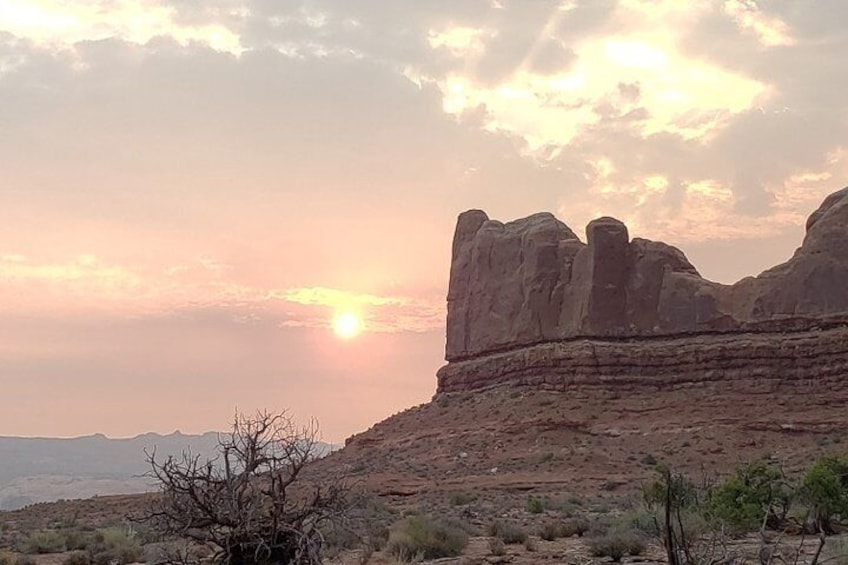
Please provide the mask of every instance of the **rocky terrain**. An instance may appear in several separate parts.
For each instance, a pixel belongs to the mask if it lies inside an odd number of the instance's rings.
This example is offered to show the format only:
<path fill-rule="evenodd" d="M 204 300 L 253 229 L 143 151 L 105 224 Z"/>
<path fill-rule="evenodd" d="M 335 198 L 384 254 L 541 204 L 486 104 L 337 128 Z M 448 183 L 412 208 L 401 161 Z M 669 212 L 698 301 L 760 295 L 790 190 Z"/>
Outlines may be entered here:
<path fill-rule="evenodd" d="M 448 302 L 446 365 L 439 372 L 435 401 L 397 415 L 348 440 L 347 447 L 326 461 L 367 477 L 387 494 L 442 496 L 463 489 L 520 493 L 594 493 L 601 497 L 626 496 L 651 476 L 658 460 L 695 475 L 728 472 L 740 463 L 767 456 L 794 473 L 825 452 L 845 452 L 845 409 L 848 391 L 848 188 L 831 195 L 810 217 L 804 242 L 788 262 L 731 286 L 705 281 L 680 251 L 666 244 L 629 238 L 625 225 L 606 217 L 588 225 L 588 243 L 581 242 L 572 230 L 547 213 L 504 224 L 488 219 L 482 211 L 461 214 L 455 236 Z"/>
<path fill-rule="evenodd" d="M 563 389 L 591 380 L 629 382 L 637 386 L 666 387 L 686 382 L 772 380 L 779 386 L 812 380 L 823 386 L 839 386 L 848 366 L 848 188 L 832 194 L 808 219 L 805 241 L 788 262 L 732 285 L 722 285 L 703 279 L 681 251 L 662 243 L 629 238 L 626 226 L 611 218 L 596 219 L 587 226 L 588 244 L 581 243 L 573 231 L 550 215 L 541 214 L 506 224 L 489 220 L 482 211 L 469 211 L 460 216 L 455 235 L 448 301 L 446 365 L 439 373 L 438 393 L 473 390 L 505 382 Z"/>

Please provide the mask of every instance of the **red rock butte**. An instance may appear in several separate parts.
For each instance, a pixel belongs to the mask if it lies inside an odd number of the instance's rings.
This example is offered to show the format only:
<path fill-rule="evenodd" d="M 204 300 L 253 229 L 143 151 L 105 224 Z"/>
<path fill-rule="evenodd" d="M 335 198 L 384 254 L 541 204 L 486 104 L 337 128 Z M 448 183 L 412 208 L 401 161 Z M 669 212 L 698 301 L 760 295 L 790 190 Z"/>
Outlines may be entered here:
<path fill-rule="evenodd" d="M 446 364 L 439 372 L 437 394 L 476 390 L 502 384 L 529 385 L 562 391 L 587 382 L 626 383 L 656 387 L 684 383 L 752 379 L 825 385 L 829 380 L 841 387 L 848 374 L 848 187 L 830 195 L 808 219 L 803 243 L 789 261 L 729 286 L 704 279 L 681 251 L 661 242 L 629 237 L 626 225 L 609 217 L 592 221 L 587 228 L 587 243 L 583 243 L 568 226 L 546 212 L 504 224 L 475 209 L 459 215 L 454 238 L 448 297 Z"/>

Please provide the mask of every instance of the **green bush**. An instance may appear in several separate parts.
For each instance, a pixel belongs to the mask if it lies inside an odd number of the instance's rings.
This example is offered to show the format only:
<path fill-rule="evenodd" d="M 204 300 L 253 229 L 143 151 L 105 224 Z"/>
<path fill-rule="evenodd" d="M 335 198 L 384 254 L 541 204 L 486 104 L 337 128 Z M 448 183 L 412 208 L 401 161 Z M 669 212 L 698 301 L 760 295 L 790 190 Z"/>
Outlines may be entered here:
<path fill-rule="evenodd" d="M 488 535 L 499 539 L 506 544 L 521 544 L 525 542 L 528 536 L 526 532 L 518 526 L 512 523 L 508 523 L 500 521 L 495 521 L 490 524 L 488 528 Z"/>
<path fill-rule="evenodd" d="M 67 551 L 85 550 L 92 539 L 92 533 L 83 531 L 79 529 L 69 529 L 63 531 L 65 543 L 65 547 Z"/>
<path fill-rule="evenodd" d="M 649 510 L 653 510 L 664 507 L 667 494 L 671 498 L 673 509 L 682 508 L 691 508 L 698 505 L 698 490 L 692 481 L 680 473 L 674 473 L 664 465 L 657 465 L 656 471 L 658 476 L 656 480 L 643 486 L 642 491 L 643 501 Z"/>
<path fill-rule="evenodd" d="M 528 513 L 535 514 L 539 514 L 545 511 L 545 505 L 543 499 L 533 496 L 529 496 L 526 503 L 526 509 Z"/>
<path fill-rule="evenodd" d="M 733 476 L 708 493 L 706 505 L 706 514 L 709 518 L 718 520 L 737 533 L 744 533 L 759 530 L 765 517 L 767 526 L 775 528 L 780 527 L 789 509 L 791 491 L 779 470 L 762 462 L 756 462 L 739 468 Z"/>
<path fill-rule="evenodd" d="M 386 547 L 387 552 L 399 561 L 410 562 L 422 559 L 429 560 L 460 555 L 468 543 L 468 536 L 459 525 L 425 516 L 412 516 L 407 518 L 393 528 Z"/>
<path fill-rule="evenodd" d="M 628 527 L 648 537 L 660 538 L 662 534 L 661 527 L 662 519 L 657 510 L 638 509 L 624 514 L 619 521 Z"/>
<path fill-rule="evenodd" d="M 136 539 L 120 528 L 98 530 L 92 537 L 92 540 L 87 549 L 91 565 L 109 565 L 115 562 L 122 565 L 139 561 L 143 555 L 143 549 Z"/>
<path fill-rule="evenodd" d="M 811 517 L 817 527 L 826 533 L 831 534 L 835 532 L 831 522 L 835 516 L 848 517 L 848 460 L 838 457 L 827 457 L 817 461 L 804 477 L 800 491 L 802 499 L 810 505 Z"/>
<path fill-rule="evenodd" d="M 453 506 L 462 506 L 467 505 L 476 500 L 476 495 L 470 493 L 458 491 L 459 492 L 454 492 L 449 495 L 449 503 Z"/>
<path fill-rule="evenodd" d="M 818 460 L 804 477 L 800 490 L 801 498 L 810 505 L 810 517 L 814 522 L 817 528 L 826 533 L 830 534 L 834 533 L 833 520 L 834 516 L 848 517 L 848 459 L 841 457 L 825 457 Z"/>
<path fill-rule="evenodd" d="M 25 554 L 36 554 L 59 553 L 66 551 L 65 538 L 60 531 L 54 530 L 43 530 L 31 534 L 22 540 L 17 546 L 18 551 Z"/>

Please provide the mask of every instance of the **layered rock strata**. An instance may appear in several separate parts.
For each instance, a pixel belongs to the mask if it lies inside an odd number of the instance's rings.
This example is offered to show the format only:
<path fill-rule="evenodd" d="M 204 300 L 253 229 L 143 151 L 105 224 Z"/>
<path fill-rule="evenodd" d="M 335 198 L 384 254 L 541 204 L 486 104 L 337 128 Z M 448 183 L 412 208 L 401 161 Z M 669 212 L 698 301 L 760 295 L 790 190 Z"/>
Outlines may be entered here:
<path fill-rule="evenodd" d="M 681 251 L 663 243 L 629 237 L 626 225 L 610 217 L 590 222 L 585 245 L 569 227 L 547 213 L 504 224 L 491 220 L 480 210 L 460 214 L 454 239 L 448 298 L 446 359 L 450 363 L 439 371 L 438 393 L 474 389 L 510 381 L 561 388 L 581 379 L 659 379 L 658 384 L 679 378 L 693 380 L 733 378 L 738 375 L 801 379 L 825 372 L 848 376 L 848 187 L 830 196 L 809 218 L 804 243 L 788 262 L 732 285 L 723 285 L 703 279 Z"/>
<path fill-rule="evenodd" d="M 710 334 L 610 340 L 596 338 L 549 342 L 451 363 L 441 369 L 438 375 L 438 392 L 456 392 L 480 389 L 507 382 L 552 390 L 567 390 L 574 386 L 596 383 L 612 387 L 623 385 L 662 390 L 679 384 L 723 380 L 749 380 L 772 381 L 775 386 L 791 381 L 809 381 L 811 387 L 829 378 L 848 378 L 848 323 L 842 323 L 829 328 L 809 331 Z"/>

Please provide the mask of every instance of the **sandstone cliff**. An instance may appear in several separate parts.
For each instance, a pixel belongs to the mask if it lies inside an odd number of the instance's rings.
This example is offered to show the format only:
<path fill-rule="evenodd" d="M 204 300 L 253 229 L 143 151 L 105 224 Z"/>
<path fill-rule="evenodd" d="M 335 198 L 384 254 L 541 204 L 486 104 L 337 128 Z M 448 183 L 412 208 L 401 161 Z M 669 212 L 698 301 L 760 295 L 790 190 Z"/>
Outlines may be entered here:
<path fill-rule="evenodd" d="M 626 226 L 613 218 L 598 218 L 587 226 L 588 243 L 582 243 L 570 228 L 549 214 L 539 214 L 505 224 L 490 219 L 479 209 L 460 214 L 455 234 L 449 287 L 446 359 L 452 361 L 525 345 L 579 336 L 616 336 L 671 335 L 746 328 L 756 323 L 797 318 L 815 319 L 848 313 L 848 187 L 828 197 L 808 221 L 805 242 L 788 262 L 731 286 L 704 280 L 681 251 L 665 244 L 637 238 L 630 240 Z"/>
<path fill-rule="evenodd" d="M 848 318 L 848 187 L 829 196 L 809 218 L 804 242 L 788 262 L 729 286 L 705 280 L 680 250 L 663 243 L 629 237 L 626 225 L 612 218 L 600 218 L 588 224 L 586 244 L 567 226 L 549 214 L 539 214 L 505 224 L 489 219 L 483 211 L 474 210 L 460 214 L 454 239 L 448 298 L 446 358 L 450 364 L 439 373 L 439 392 L 475 388 L 507 380 L 521 380 L 535 371 L 534 382 L 559 374 L 559 383 L 574 377 L 689 375 L 696 380 L 712 374 L 732 378 L 732 364 L 742 371 L 780 372 L 781 366 L 799 377 L 803 367 L 829 359 L 845 375 L 848 352 L 845 322 Z M 722 346 L 708 337 L 714 333 L 740 336 Z M 674 357 L 674 346 L 690 354 L 689 360 L 663 361 L 668 354 Z M 827 342 L 827 352 L 807 347 Z M 761 359 L 765 363 L 738 361 L 747 357 Z M 591 348 L 574 343 L 586 339 Z M 613 341 L 624 341 L 625 345 L 608 346 Z M 825 328 L 827 336 L 814 333 Z M 668 341 L 683 338 L 686 343 Z M 753 347 L 759 354 L 748 355 Z"/>

